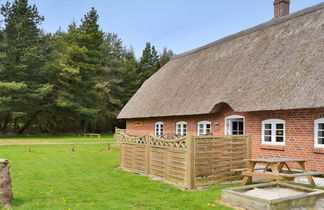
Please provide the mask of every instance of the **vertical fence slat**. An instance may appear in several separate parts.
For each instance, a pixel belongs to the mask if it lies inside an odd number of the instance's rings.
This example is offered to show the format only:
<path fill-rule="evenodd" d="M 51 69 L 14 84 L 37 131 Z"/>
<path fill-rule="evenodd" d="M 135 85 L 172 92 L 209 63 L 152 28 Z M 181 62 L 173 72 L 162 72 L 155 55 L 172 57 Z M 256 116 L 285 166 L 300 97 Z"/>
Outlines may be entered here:
<path fill-rule="evenodd" d="M 151 173 L 151 162 L 150 147 L 150 137 L 148 134 L 146 137 L 147 144 L 146 149 L 147 157 L 146 159 L 147 175 L 150 175 Z"/>
<path fill-rule="evenodd" d="M 252 138 L 251 140 L 251 135 L 247 135 L 246 138 L 247 152 L 247 159 L 253 158 L 252 157 L 252 153 L 251 155 L 252 151 L 251 142 Z"/>
<path fill-rule="evenodd" d="M 195 137 L 193 136 L 188 136 L 187 141 L 187 146 L 186 163 L 187 167 L 186 168 L 186 187 L 189 189 L 193 189 L 195 185 L 195 145 Z"/>
<path fill-rule="evenodd" d="M 123 144 L 120 144 L 120 166 L 122 169 L 124 161 L 123 160 Z"/>

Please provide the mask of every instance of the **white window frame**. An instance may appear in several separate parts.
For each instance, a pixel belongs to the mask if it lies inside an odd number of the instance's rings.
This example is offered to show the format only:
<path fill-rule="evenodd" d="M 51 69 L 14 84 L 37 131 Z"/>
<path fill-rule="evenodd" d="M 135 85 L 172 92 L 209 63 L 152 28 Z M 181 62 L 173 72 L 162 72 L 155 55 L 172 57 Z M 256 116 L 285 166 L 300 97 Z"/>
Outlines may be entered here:
<path fill-rule="evenodd" d="M 262 128 L 261 126 L 262 134 L 262 144 L 269 145 L 278 145 L 282 146 L 285 145 L 286 139 L 286 125 L 285 120 L 277 119 L 268 119 L 270 120 L 266 120 L 262 121 Z M 276 142 L 276 136 L 277 138 L 276 131 L 276 124 L 283 124 L 283 142 Z M 271 124 L 271 142 L 266 142 L 264 136 L 265 138 L 265 124 Z"/>
<path fill-rule="evenodd" d="M 188 128 L 187 126 L 187 122 L 183 121 L 180 121 L 176 123 L 176 134 L 183 136 L 186 136 L 187 134 Z M 180 126 L 180 132 L 178 132 L 178 126 Z M 186 126 L 186 128 L 183 127 Z"/>
<path fill-rule="evenodd" d="M 225 135 L 233 135 L 229 133 L 231 132 L 231 125 L 229 124 L 230 122 L 231 121 L 235 119 L 243 119 L 243 133 L 242 135 L 246 134 L 245 133 L 245 117 L 240 115 L 232 115 L 225 118 L 225 127 L 224 125 L 225 132 L 224 130 Z"/>
<path fill-rule="evenodd" d="M 209 121 L 201 121 L 197 123 L 197 134 L 198 136 L 205 135 L 212 132 L 212 123 Z M 203 133 L 200 133 L 200 125 L 203 125 Z M 207 134 L 207 127 L 208 123 L 210 126 L 210 130 Z"/>
<path fill-rule="evenodd" d="M 324 144 L 319 144 L 318 141 L 319 124 L 320 124 L 324 123 L 324 118 L 320 118 L 322 119 L 318 119 L 314 121 L 314 146 L 318 148 L 324 148 Z"/>
<path fill-rule="evenodd" d="M 163 135 L 164 131 L 164 126 L 163 122 L 156 122 L 155 125 L 154 129 L 155 129 L 154 133 L 155 131 L 155 136 L 158 136 L 156 137 Z"/>

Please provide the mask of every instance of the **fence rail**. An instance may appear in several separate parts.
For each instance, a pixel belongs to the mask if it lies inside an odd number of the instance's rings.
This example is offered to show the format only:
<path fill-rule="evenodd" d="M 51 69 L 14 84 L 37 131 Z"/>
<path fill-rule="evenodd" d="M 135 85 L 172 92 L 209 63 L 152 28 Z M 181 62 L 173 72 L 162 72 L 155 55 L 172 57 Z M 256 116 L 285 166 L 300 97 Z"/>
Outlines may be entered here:
<path fill-rule="evenodd" d="M 243 159 L 250 158 L 250 135 L 232 136 L 189 136 L 176 140 L 170 140 L 162 139 L 148 135 L 140 137 L 129 136 L 123 132 L 120 132 L 115 134 L 120 142 L 120 165 L 122 169 L 133 172 L 160 177 L 165 179 L 184 188 L 193 189 L 197 187 L 208 186 L 217 184 L 221 182 L 228 181 L 232 179 L 239 178 L 231 169 L 246 167 L 246 163 Z"/>
<path fill-rule="evenodd" d="M 56 142 L 52 143 L 48 142 L 46 143 L 0 143 L 0 146 L 17 146 L 40 145 L 105 145 L 103 144 L 108 145 L 108 144 L 113 145 L 117 143 L 113 142 L 65 142 L 59 143 L 61 142 Z"/>
<path fill-rule="evenodd" d="M 30 152 L 31 150 L 31 146 L 43 146 L 60 145 L 68 145 L 72 146 L 70 151 L 75 151 L 75 145 L 107 145 L 107 149 L 104 151 L 111 151 L 111 145 L 115 145 L 117 143 L 115 142 L 60 142 L 54 142 L 52 143 L 48 142 L 46 143 L 0 143 L 0 147 L 9 146 L 27 146 L 27 152 Z"/>

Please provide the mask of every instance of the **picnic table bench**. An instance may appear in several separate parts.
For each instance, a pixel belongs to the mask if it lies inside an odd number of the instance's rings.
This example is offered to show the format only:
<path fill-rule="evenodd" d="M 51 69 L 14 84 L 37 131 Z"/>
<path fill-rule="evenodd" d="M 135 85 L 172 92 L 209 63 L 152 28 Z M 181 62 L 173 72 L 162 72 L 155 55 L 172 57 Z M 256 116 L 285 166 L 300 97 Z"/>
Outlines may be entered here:
<path fill-rule="evenodd" d="M 242 174 L 244 177 L 242 181 L 242 185 L 246 185 L 252 181 L 252 177 L 265 178 L 273 180 L 280 180 L 293 181 L 295 177 L 306 176 L 307 179 L 310 185 L 315 186 L 315 181 L 314 183 L 313 177 L 318 176 L 323 176 L 324 173 L 318 172 L 308 171 L 305 166 L 306 159 L 301 159 L 279 158 L 275 158 L 271 159 L 245 159 L 248 163 L 248 169 L 236 169 L 236 171 L 242 171 Z M 292 170 L 288 163 L 289 162 L 295 162 L 300 166 L 301 170 Z M 259 167 L 261 166 L 256 167 L 257 164 L 267 164 L 263 167 Z M 286 166 L 286 170 L 282 169 Z M 260 172 L 261 169 L 264 172 Z"/>
<path fill-rule="evenodd" d="M 95 137 L 99 138 L 102 136 L 100 134 L 92 133 L 81 133 L 83 134 L 79 134 L 79 136 L 83 135 L 84 137 L 89 136 L 92 138 L 94 137 L 92 136 L 97 136 Z"/>

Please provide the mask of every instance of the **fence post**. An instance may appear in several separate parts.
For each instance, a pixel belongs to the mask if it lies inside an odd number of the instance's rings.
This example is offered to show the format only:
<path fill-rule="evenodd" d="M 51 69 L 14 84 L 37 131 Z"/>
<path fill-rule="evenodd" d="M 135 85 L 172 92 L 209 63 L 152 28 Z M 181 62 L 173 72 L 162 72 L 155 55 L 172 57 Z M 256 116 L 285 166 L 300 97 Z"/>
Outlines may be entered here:
<path fill-rule="evenodd" d="M 186 158 L 186 167 L 187 171 L 185 181 L 186 187 L 189 189 L 193 189 L 195 186 L 195 142 L 196 140 L 194 136 L 188 136 L 186 141 L 187 145 Z"/>
<path fill-rule="evenodd" d="M 251 139 L 251 135 L 250 134 L 246 137 L 247 151 L 247 159 L 250 159 L 251 157 L 251 149 L 252 151 L 251 145 L 252 147 Z"/>
<path fill-rule="evenodd" d="M 146 169 L 147 175 L 150 175 L 151 173 L 151 167 L 150 163 L 151 165 L 150 148 L 150 142 L 151 138 L 149 134 L 147 134 L 145 138 L 146 138 L 147 145 L 146 146 L 146 154 L 147 152 L 146 161 Z"/>
<path fill-rule="evenodd" d="M 120 168 L 124 167 L 123 166 L 123 155 L 124 157 L 123 152 L 123 142 L 120 142 Z"/>

